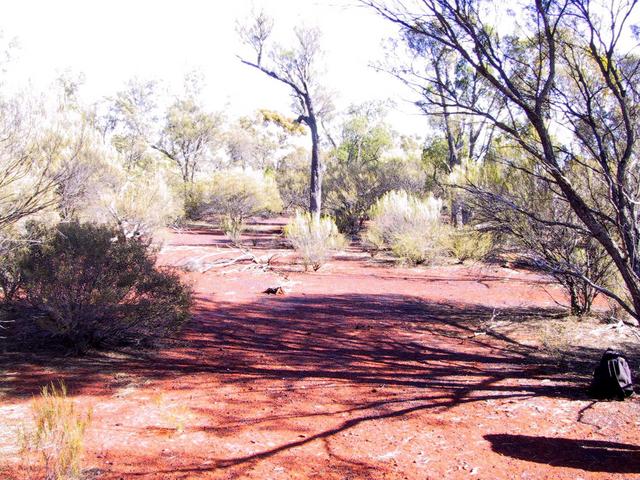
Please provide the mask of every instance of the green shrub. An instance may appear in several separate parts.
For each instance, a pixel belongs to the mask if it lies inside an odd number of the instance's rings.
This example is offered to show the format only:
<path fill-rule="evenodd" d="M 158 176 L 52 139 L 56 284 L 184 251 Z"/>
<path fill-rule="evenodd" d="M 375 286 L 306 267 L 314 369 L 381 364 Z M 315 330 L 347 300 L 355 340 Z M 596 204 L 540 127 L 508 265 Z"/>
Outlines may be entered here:
<path fill-rule="evenodd" d="M 235 245 L 239 245 L 241 241 L 241 237 L 246 225 L 243 218 L 235 216 L 224 216 L 220 222 L 220 227 L 225 234 L 231 241 Z"/>
<path fill-rule="evenodd" d="M 407 138 L 401 138 L 391 127 L 387 121 L 388 106 L 383 102 L 367 102 L 360 105 L 352 105 L 348 110 L 338 136 L 338 143 L 335 149 L 329 152 L 325 161 L 327 168 L 324 177 L 323 189 L 325 193 L 324 206 L 333 216 L 340 231 L 346 234 L 353 235 L 360 233 L 368 217 L 369 210 L 378 199 L 387 192 L 395 190 L 422 191 L 425 183 L 425 177 L 420 158 L 420 149 Z M 402 149 L 402 154 L 397 157 L 398 149 Z"/>
<path fill-rule="evenodd" d="M 303 209 L 308 206 L 309 196 L 309 159 L 310 153 L 301 147 L 298 147 L 283 158 L 278 164 L 276 171 L 276 176 L 277 186 L 281 196 L 283 203 L 284 210 L 291 211 L 298 209 Z"/>
<path fill-rule="evenodd" d="M 154 257 L 148 244 L 139 238 L 126 238 L 118 228 L 91 224 L 68 223 L 54 228 L 45 228 L 41 234 L 40 242 L 33 244 L 21 263 L 24 298 L 37 325 L 52 336 L 80 352 L 88 346 L 103 346 L 123 344 L 143 344 L 164 337 L 178 329 L 188 317 L 191 304 L 191 293 L 174 272 L 156 267 Z"/>
<path fill-rule="evenodd" d="M 16 296 L 21 286 L 22 280 L 22 271 L 20 265 L 22 259 L 29 246 L 27 238 L 16 237 L 18 238 L 4 238 L 0 240 L 0 290 L 2 297 L 2 301 L 6 303 L 11 302 Z"/>
<path fill-rule="evenodd" d="M 305 267 L 305 272 L 310 265 L 314 271 L 318 270 L 331 254 L 332 252 L 341 248 L 345 245 L 345 239 L 339 232 L 333 219 L 329 217 L 325 217 L 317 218 L 307 213 L 296 212 L 295 216 L 291 220 L 285 228 L 285 236 L 291 243 L 294 248 L 301 256 Z"/>
<path fill-rule="evenodd" d="M 77 411 L 74 403 L 67 396 L 67 391 L 64 383 L 60 382 L 57 388 L 53 383 L 42 388 L 40 397 L 34 399 L 32 406 L 34 426 L 24 428 L 20 437 L 22 455 L 37 455 L 42 461 L 46 480 L 69 480 L 79 478 L 80 472 L 80 463 L 84 447 L 83 443 L 86 429 L 90 422 L 92 414 L 90 410 L 84 414 Z"/>
<path fill-rule="evenodd" d="M 445 252 L 443 245 L 447 230 L 441 223 L 440 216 L 442 201 L 432 196 L 422 199 L 402 191 L 394 191 L 386 194 L 378 200 L 370 210 L 370 216 L 371 220 L 364 238 L 375 250 L 389 249 L 395 256 L 412 263 L 430 263 Z"/>
<path fill-rule="evenodd" d="M 147 172 L 129 172 L 127 177 L 120 180 L 120 184 L 105 191 L 101 200 L 103 212 L 108 212 L 107 219 L 115 223 L 126 236 L 144 236 L 149 238 L 159 229 L 174 222 L 185 214 L 183 202 L 173 192 L 163 174 Z M 86 215 L 82 217 L 92 221 L 100 217 L 100 212 L 96 212 L 96 216 Z"/>
<path fill-rule="evenodd" d="M 451 255 L 461 262 L 468 260 L 481 261 L 485 259 L 493 249 L 493 239 L 491 234 L 479 232 L 468 228 L 462 229 L 451 229 L 446 238 L 445 244 Z"/>
<path fill-rule="evenodd" d="M 427 235 L 417 235 L 413 232 L 407 232 L 399 234 L 395 237 L 391 246 L 391 251 L 393 255 L 409 263 L 417 265 L 420 264 L 431 264 L 443 255 L 442 243 L 437 231 Z"/>
<path fill-rule="evenodd" d="M 189 185 L 183 185 L 184 211 L 185 218 L 189 220 L 198 220 L 202 215 L 207 193 L 210 188 L 208 182 L 200 181 L 196 181 Z"/>
<path fill-rule="evenodd" d="M 274 177 L 258 170 L 248 169 L 231 169 L 214 174 L 210 187 L 210 191 L 204 194 L 203 211 L 221 215 L 221 228 L 234 243 L 239 243 L 245 220 L 250 216 L 268 212 L 276 213 L 282 211 L 282 203 Z"/>

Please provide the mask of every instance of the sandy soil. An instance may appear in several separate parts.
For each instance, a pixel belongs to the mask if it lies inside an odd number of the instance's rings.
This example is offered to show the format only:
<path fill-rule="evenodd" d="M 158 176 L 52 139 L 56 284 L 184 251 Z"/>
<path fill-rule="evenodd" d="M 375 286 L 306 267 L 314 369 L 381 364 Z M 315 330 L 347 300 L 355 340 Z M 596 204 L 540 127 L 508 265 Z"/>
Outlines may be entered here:
<path fill-rule="evenodd" d="M 632 342 L 634 338 L 608 328 L 584 323 L 579 326 L 593 338 L 578 344 L 547 329 L 557 321 L 561 292 L 544 278 L 530 273 L 487 265 L 454 265 L 426 268 L 396 267 L 352 248 L 315 273 L 304 273 L 290 250 L 283 249 L 278 234 L 279 222 L 264 222 L 245 240 L 253 255 L 272 259 L 273 272 L 245 260 L 223 267 L 219 262 L 240 256 L 219 233 L 203 227 L 169 235 L 160 255 L 161 264 L 184 266 L 198 296 L 193 318 L 181 335 L 159 351 L 133 356 L 124 352 L 80 358 L 48 358 L 23 354 L 0 355 L 3 378 L 0 393 L 0 479 L 40 478 L 35 470 L 20 469 L 16 432 L 29 418 L 29 400 L 45 382 L 62 377 L 81 407 L 92 406 L 93 414 L 84 460 L 85 478 L 108 479 L 513 479 L 640 479 L 640 401 L 593 402 L 584 394 L 592 364 L 609 341 Z M 540 347 L 551 335 L 563 348 L 562 362 Z M 265 288 L 285 286 L 286 295 L 266 295 Z M 629 354 L 637 355 L 637 339 Z"/>

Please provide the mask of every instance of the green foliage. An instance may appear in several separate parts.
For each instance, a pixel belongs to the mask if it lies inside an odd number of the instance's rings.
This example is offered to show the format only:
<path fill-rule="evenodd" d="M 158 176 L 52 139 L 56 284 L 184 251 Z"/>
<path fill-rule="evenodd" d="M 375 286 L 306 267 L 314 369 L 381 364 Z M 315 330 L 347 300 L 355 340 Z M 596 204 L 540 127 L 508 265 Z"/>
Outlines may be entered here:
<path fill-rule="evenodd" d="M 442 242 L 442 232 L 439 227 L 433 227 L 433 230 L 425 234 L 420 235 L 413 231 L 409 231 L 398 233 L 395 237 L 391 245 L 391 251 L 395 257 L 414 265 L 426 264 L 430 264 L 434 262 L 443 255 Z"/>
<path fill-rule="evenodd" d="M 388 155 L 396 142 L 396 136 L 383 120 L 384 111 L 380 106 L 373 104 L 366 104 L 359 107 L 352 107 L 349 118 L 342 127 L 341 143 L 328 161 L 327 173 L 325 179 L 326 205 L 335 217 L 340 231 L 350 234 L 356 234 L 361 230 L 367 217 L 368 211 L 378 198 L 389 191 L 397 189 L 412 191 L 420 191 L 424 184 L 424 174 L 417 159 L 408 155 L 402 158 L 392 158 Z"/>
<path fill-rule="evenodd" d="M 429 263 L 444 253 L 443 245 L 447 230 L 441 223 L 440 216 L 442 201 L 432 196 L 422 199 L 402 191 L 393 191 L 386 194 L 378 200 L 370 210 L 370 224 L 365 235 L 365 239 L 375 250 L 390 249 L 395 256 L 414 264 Z"/>
<path fill-rule="evenodd" d="M 445 240 L 445 246 L 456 259 L 462 262 L 469 260 L 480 261 L 485 260 L 493 248 L 493 239 L 491 234 L 479 232 L 467 227 L 462 229 L 457 229 L 451 228 Z"/>
<path fill-rule="evenodd" d="M 299 209 L 303 209 L 308 206 L 309 198 L 309 183 L 310 153 L 303 148 L 299 147 L 288 154 L 280 161 L 276 171 L 276 179 L 285 210 Z"/>
<path fill-rule="evenodd" d="M 99 347 L 126 344 L 145 345 L 178 330 L 188 317 L 191 304 L 191 293 L 174 272 L 155 267 L 155 260 L 147 243 L 138 238 L 125 238 L 119 229 L 93 224 L 68 223 L 54 228 L 43 227 L 39 233 L 39 241 L 32 244 L 20 263 L 25 304 L 17 303 L 18 308 L 23 307 L 26 315 L 54 339 L 77 351 L 82 351 L 91 346 Z"/>
<path fill-rule="evenodd" d="M 333 251 L 338 250 L 344 246 L 346 242 L 344 238 L 339 232 L 333 219 L 329 217 L 316 217 L 307 213 L 297 211 L 295 215 L 290 221 L 285 228 L 285 236 L 289 240 L 296 251 L 301 255 L 306 272 L 309 266 L 316 271 L 325 263 Z"/>
<path fill-rule="evenodd" d="M 161 132 L 159 141 L 152 147 L 162 153 L 178 170 L 182 181 L 183 197 L 187 203 L 191 185 L 197 180 L 196 174 L 201 171 L 206 161 L 211 159 L 213 152 L 219 145 L 221 139 L 220 130 L 222 122 L 222 115 L 205 111 L 197 98 L 196 94 L 190 93 L 179 98 L 169 107 L 165 115 L 165 122 Z"/>
<path fill-rule="evenodd" d="M 204 111 L 194 98 L 186 97 L 178 99 L 168 109 L 166 115 L 166 123 L 163 132 L 165 136 L 164 139 L 175 151 L 184 156 L 192 154 L 197 155 L 201 154 L 216 133 L 221 121 L 219 117 Z M 187 146 L 191 141 L 196 141 L 202 145 Z"/>
<path fill-rule="evenodd" d="M 282 149 L 292 134 L 285 130 L 264 120 L 262 113 L 252 117 L 242 117 L 232 124 L 226 132 L 225 137 L 226 150 L 230 158 L 231 165 L 245 168 L 249 167 L 262 170 L 275 166 L 280 158 Z"/>
<path fill-rule="evenodd" d="M 182 199 L 170 185 L 166 173 L 160 170 L 153 171 L 134 168 L 127 170 L 111 165 L 109 181 L 95 179 L 88 186 L 92 193 L 84 199 L 84 204 L 76 209 L 76 213 L 65 221 L 75 221 L 94 222 L 118 227 L 126 237 L 141 236 L 151 238 L 161 228 L 174 222 L 185 215 L 185 209 Z"/>
<path fill-rule="evenodd" d="M 426 187 L 431 190 L 442 188 L 443 181 L 451 171 L 451 169 L 448 164 L 448 147 L 445 137 L 438 136 L 430 139 L 423 149 L 421 156 L 422 163 L 427 175 L 427 183 Z"/>
<path fill-rule="evenodd" d="M 103 118 L 98 119 L 98 123 L 103 123 L 102 128 L 109 133 L 110 144 L 114 147 L 125 169 L 140 168 L 145 170 L 151 168 L 156 161 L 149 144 L 152 128 L 157 122 L 157 83 L 153 81 L 142 81 L 138 79 L 131 79 L 126 84 L 124 88 L 116 93 L 114 97 L 109 98 L 109 110 Z"/>
<path fill-rule="evenodd" d="M 195 181 L 184 190 L 184 215 L 186 219 L 193 220 L 197 220 L 202 216 L 208 193 L 211 187 L 209 182 L 202 180 Z"/>
<path fill-rule="evenodd" d="M 70 158 L 60 158 L 59 165 L 60 174 L 55 180 L 55 212 L 62 221 L 86 221 L 116 225 L 120 227 L 125 235 L 144 235 L 150 237 L 160 228 L 183 216 L 183 203 L 175 188 L 171 185 L 172 175 L 170 162 L 151 161 L 151 151 L 140 136 L 134 113 L 127 110 L 134 107 L 120 98 L 118 105 L 118 114 L 108 119 L 118 124 L 108 131 L 110 137 L 104 137 L 97 131 L 96 126 L 84 118 L 87 114 L 81 114 L 79 120 L 70 115 L 59 135 L 68 144 L 78 144 L 74 155 Z M 118 145 L 121 123 L 125 123 L 125 136 L 131 136 L 141 145 Z"/>
<path fill-rule="evenodd" d="M 220 225 L 222 230 L 232 242 L 232 243 L 236 245 L 240 244 L 241 238 L 242 233 L 245 227 L 244 221 L 239 217 L 224 216 L 221 220 Z"/>
<path fill-rule="evenodd" d="M 288 118 L 277 112 L 265 109 L 259 110 L 263 118 L 265 123 L 272 123 L 279 126 L 289 133 L 293 135 L 304 135 L 306 131 L 305 127 L 301 124 L 297 122 L 292 119 Z"/>
<path fill-rule="evenodd" d="M 24 427 L 20 437 L 21 448 L 23 456 L 35 456 L 39 457 L 44 468 L 45 480 L 70 480 L 80 478 L 82 453 L 84 449 L 84 439 L 86 430 L 91 421 L 92 415 L 91 410 L 82 413 L 77 410 L 74 402 L 67 397 L 67 390 L 65 384 L 61 381 L 58 386 L 53 383 L 42 388 L 40 396 L 32 401 L 32 406 L 34 426 Z"/>
<path fill-rule="evenodd" d="M 204 211 L 218 214 L 222 216 L 221 226 L 225 232 L 234 242 L 238 242 L 247 217 L 263 213 L 279 213 L 282 209 L 282 204 L 275 179 L 270 175 L 263 172 L 251 169 L 232 169 L 215 173 L 209 185 L 210 189 L 205 195 L 205 201 L 202 207 Z"/>
<path fill-rule="evenodd" d="M 506 155 L 525 169 L 534 170 L 534 160 L 520 150 L 506 144 L 503 148 L 494 149 L 495 160 L 480 166 L 471 171 L 472 197 L 476 220 L 495 233 L 494 237 L 514 247 L 527 262 L 554 277 L 565 290 L 570 300 L 571 314 L 579 316 L 588 314 L 599 291 L 593 284 L 609 289 L 614 288 L 612 260 L 602 246 L 590 235 L 570 225 L 579 225 L 579 220 L 566 202 L 559 200 L 557 193 L 550 188 L 548 183 L 543 182 L 531 175 L 516 169 L 503 167 Z M 574 188 L 582 193 L 591 190 L 591 195 L 597 194 L 601 198 L 605 198 L 604 186 L 598 185 L 587 175 L 575 177 Z"/>

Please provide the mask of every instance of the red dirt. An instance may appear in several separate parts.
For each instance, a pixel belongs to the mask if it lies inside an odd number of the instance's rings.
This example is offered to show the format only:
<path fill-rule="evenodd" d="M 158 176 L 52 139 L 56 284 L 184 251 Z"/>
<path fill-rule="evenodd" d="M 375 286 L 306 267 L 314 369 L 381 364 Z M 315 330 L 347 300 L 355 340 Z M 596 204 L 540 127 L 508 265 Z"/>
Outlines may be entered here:
<path fill-rule="evenodd" d="M 202 478 L 299 479 L 512 479 L 640 478 L 639 400 L 592 403 L 584 393 L 589 365 L 575 364 L 572 373 L 555 368 L 536 346 L 536 339 L 500 333 L 486 326 L 500 318 L 518 322 L 534 317 L 548 318 L 562 295 L 543 278 L 529 273 L 485 265 L 403 269 L 375 261 L 354 249 L 333 260 L 316 273 L 303 273 L 293 262 L 292 252 L 274 249 L 274 224 L 265 224 L 252 251 L 260 256 L 276 252 L 290 256 L 274 261 L 279 275 L 253 270 L 240 271 L 245 264 L 185 274 L 193 283 L 197 298 L 193 319 L 171 346 L 145 356 L 114 355 L 57 360 L 11 355 L 0 356 L 6 372 L 0 403 L 0 479 L 39 478 L 19 468 L 15 431 L 28 417 L 29 400 L 39 387 L 54 378 L 63 378 L 81 406 L 94 406 L 84 461 L 87 479 L 198 479 Z M 217 252 L 230 259 L 220 235 L 205 229 L 170 235 L 160 259 L 162 263 L 177 265 Z M 286 284 L 287 295 L 265 295 L 264 289 Z"/>

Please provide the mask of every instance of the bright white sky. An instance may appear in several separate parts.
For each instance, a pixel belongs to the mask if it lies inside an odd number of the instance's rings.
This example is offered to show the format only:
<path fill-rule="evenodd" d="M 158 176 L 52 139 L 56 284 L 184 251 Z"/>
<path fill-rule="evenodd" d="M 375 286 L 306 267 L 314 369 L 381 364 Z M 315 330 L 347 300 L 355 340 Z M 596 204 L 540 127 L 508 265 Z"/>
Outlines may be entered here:
<path fill-rule="evenodd" d="M 133 77 L 162 80 L 174 88 L 180 86 L 185 73 L 198 68 L 206 78 L 205 100 L 210 108 L 227 111 L 229 116 L 250 113 L 260 108 L 269 108 L 288 113 L 290 105 L 287 87 L 240 63 L 235 55 L 244 52 L 235 32 L 236 19 L 246 17 L 253 5 L 264 8 L 276 21 L 274 35 L 285 44 L 293 26 L 300 24 L 319 27 L 324 34 L 323 45 L 326 52 L 326 83 L 336 94 L 335 101 L 339 108 L 369 100 L 393 98 L 397 103 L 396 111 L 390 117 L 396 129 L 405 133 L 423 133 L 427 122 L 408 101 L 412 97 L 399 82 L 370 68 L 370 64 L 382 56 L 381 41 L 393 34 L 393 26 L 366 9 L 354 6 L 349 0 L 246 0 L 224 1 L 202 0 L 115 0 L 98 2 L 82 0 L 22 0 L 4 3 L 0 26 L 6 40 L 16 37 L 19 46 L 14 61 L 8 66 L 11 84 L 27 85 L 30 81 L 37 89 L 44 88 L 63 72 L 85 75 L 84 99 L 93 101 L 119 90 L 127 80 Z"/>

